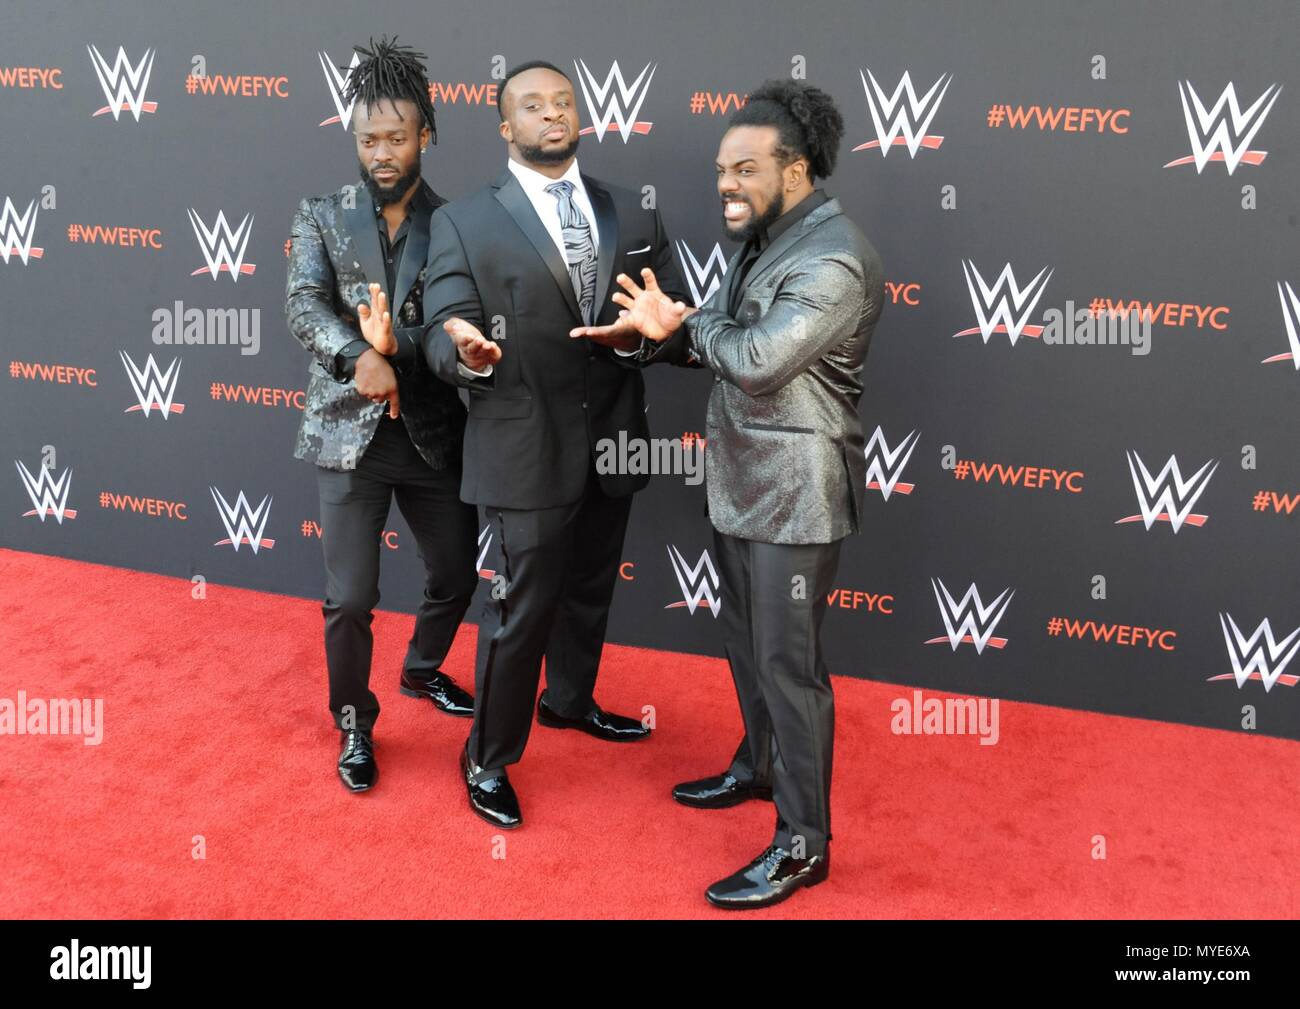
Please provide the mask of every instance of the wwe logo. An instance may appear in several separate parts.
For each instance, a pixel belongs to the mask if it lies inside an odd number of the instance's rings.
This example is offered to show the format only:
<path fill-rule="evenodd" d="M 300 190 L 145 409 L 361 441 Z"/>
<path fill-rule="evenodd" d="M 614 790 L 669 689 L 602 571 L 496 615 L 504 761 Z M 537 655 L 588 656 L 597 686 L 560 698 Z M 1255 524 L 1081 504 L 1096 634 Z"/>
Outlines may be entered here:
<path fill-rule="evenodd" d="M 866 446 L 865 453 L 867 466 L 866 477 L 866 488 L 880 490 L 884 500 L 888 500 L 891 493 L 910 494 L 915 484 L 899 482 L 902 473 L 919 439 L 919 432 L 912 430 L 896 448 L 891 449 L 884 436 L 881 427 L 877 426 Z"/>
<path fill-rule="evenodd" d="M 702 603 L 706 605 L 716 619 L 721 606 L 719 577 L 706 548 L 694 567 L 689 566 L 680 551 L 670 544 L 668 550 L 671 562 L 683 596 L 683 600 L 668 604 L 665 608 L 686 607 L 692 615 Z"/>
<path fill-rule="evenodd" d="M 632 133 L 647 134 L 652 128 L 653 123 L 636 120 L 646 96 L 657 65 L 649 63 L 629 86 L 625 81 L 616 60 L 602 83 L 598 83 L 595 75 L 580 59 L 574 63 L 579 73 L 579 80 L 594 126 L 582 128 L 579 135 L 595 132 L 598 142 L 602 141 L 607 130 L 614 129 L 626 145 Z"/>
<path fill-rule="evenodd" d="M 985 606 L 973 582 L 959 603 L 955 600 L 940 580 L 935 577 L 932 584 L 946 631 L 946 635 L 926 640 L 926 644 L 948 642 L 955 653 L 960 643 L 972 643 L 979 655 L 987 645 L 1000 649 L 1006 646 L 1007 638 L 993 637 L 993 632 L 1004 614 L 1014 593 L 1010 588 L 1005 589 Z"/>
<path fill-rule="evenodd" d="M 145 100 L 155 53 L 154 48 L 147 49 L 138 64 L 131 66 L 123 47 L 119 47 L 112 67 L 93 44 L 88 46 L 93 67 L 109 104 L 94 112 L 93 117 L 111 112 L 116 122 L 122 111 L 130 111 L 138 123 L 142 112 L 155 113 L 158 103 Z"/>
<path fill-rule="evenodd" d="M 15 460 L 21 480 L 33 505 L 33 510 L 24 512 L 22 517 L 38 516 L 42 524 L 47 515 L 54 515 L 58 524 L 62 524 L 64 518 L 75 518 L 77 513 L 75 509 L 68 509 L 66 505 L 70 486 L 71 468 L 66 469 L 57 480 L 52 477 L 52 470 L 39 466 L 36 477 L 25 467 L 21 461 Z"/>
<path fill-rule="evenodd" d="M 1291 349 L 1288 353 L 1277 354 L 1264 359 L 1261 363 L 1265 364 L 1288 360 L 1293 362 L 1296 370 L 1300 370 L 1300 299 L 1289 283 L 1283 282 L 1277 284 L 1284 324 Z"/>
<path fill-rule="evenodd" d="M 338 122 L 346 130 L 350 122 L 354 102 L 344 103 L 342 96 L 347 81 L 360 61 L 359 53 L 354 53 L 346 72 L 342 72 L 330 59 L 326 52 L 318 51 L 318 56 L 326 77 L 326 82 L 338 114 L 322 121 L 319 126 L 325 126 Z"/>
<path fill-rule="evenodd" d="M 1210 677 L 1209 681 L 1234 679 L 1240 689 L 1249 678 L 1262 681 L 1266 694 L 1279 679 L 1287 686 L 1295 686 L 1300 677 L 1294 674 L 1284 674 L 1285 669 L 1300 649 L 1300 626 L 1280 641 L 1276 640 L 1267 617 L 1247 639 L 1229 614 L 1220 613 L 1221 624 L 1233 672 Z"/>
<path fill-rule="evenodd" d="M 31 258 L 43 258 L 43 248 L 33 248 L 36 219 L 39 211 L 35 200 L 31 201 L 23 214 L 19 215 L 10 198 L 6 195 L 3 208 L 0 212 L 0 256 L 7 265 L 12 254 L 17 254 L 25 266 Z"/>
<path fill-rule="evenodd" d="M 868 68 L 865 75 L 859 70 L 877 139 L 854 147 L 853 152 L 879 147 L 883 157 L 887 157 L 891 146 L 905 144 L 911 158 L 915 158 L 918 148 L 935 149 L 941 147 L 944 137 L 926 134 L 952 79 L 952 74 L 942 74 L 923 96 L 918 97 L 910 79 L 910 72 L 905 72 L 892 94 L 888 98 Z"/>
<path fill-rule="evenodd" d="M 492 542 L 492 535 L 490 531 L 491 526 L 485 526 L 478 535 L 477 542 L 480 548 L 476 563 L 476 568 L 481 578 L 492 579 L 495 574 L 494 570 L 483 568 Z"/>
<path fill-rule="evenodd" d="M 269 495 L 264 497 L 256 509 L 252 508 L 242 490 L 232 506 L 215 487 L 209 487 L 229 538 L 217 541 L 214 545 L 232 545 L 236 553 L 244 542 L 250 545 L 255 555 L 261 547 L 273 548 L 275 540 L 262 536 L 269 514 L 271 499 Z"/>
<path fill-rule="evenodd" d="M 1156 521 L 1168 521 L 1175 535 L 1185 522 L 1198 527 L 1204 524 L 1208 516 L 1203 514 L 1192 514 L 1191 510 L 1206 488 L 1217 466 L 1218 461 L 1209 461 L 1187 479 L 1183 479 L 1176 457 L 1172 455 L 1154 479 L 1136 452 L 1127 452 L 1130 470 L 1142 513 L 1117 520 L 1115 525 L 1142 520 L 1149 531 Z"/>
<path fill-rule="evenodd" d="M 121 358 L 138 401 L 138 405 L 128 407 L 124 412 L 142 411 L 146 419 L 153 409 L 157 409 L 165 419 L 172 413 L 184 413 L 184 404 L 173 404 L 179 374 L 180 358 L 175 358 L 165 373 L 160 370 L 150 353 L 143 369 L 137 367 L 125 352 L 119 351 Z"/>
<path fill-rule="evenodd" d="M 685 241 L 677 240 L 678 252 L 695 307 L 700 307 L 717 291 L 726 272 L 727 264 L 719 243 L 716 243 L 706 261 L 702 264 L 696 259 Z"/>
<path fill-rule="evenodd" d="M 1257 166 L 1267 157 L 1266 151 L 1248 149 L 1281 91 L 1281 85 L 1271 84 L 1248 109 L 1243 111 L 1238 102 L 1233 83 L 1229 82 L 1212 108 L 1208 112 L 1189 82 L 1179 81 L 1179 90 L 1193 155 L 1170 161 L 1165 168 L 1194 163 L 1199 176 L 1208 161 L 1223 162 L 1230 176 L 1241 162 Z"/>
<path fill-rule="evenodd" d="M 1006 333 L 1013 347 L 1022 334 L 1038 338 L 1044 328 L 1040 325 L 1027 325 L 1028 321 L 1054 270 L 1045 267 L 1022 289 L 1018 286 L 1010 263 L 1006 265 L 991 288 L 986 283 L 972 261 L 963 260 L 962 264 L 971 299 L 980 325 L 957 332 L 955 337 L 980 333 L 986 345 L 993 333 Z"/>
<path fill-rule="evenodd" d="M 221 209 L 211 230 L 207 227 L 194 209 L 190 208 L 188 212 L 192 226 L 207 265 L 191 272 L 192 277 L 208 271 L 215 281 L 221 272 L 227 272 L 236 283 L 241 274 L 252 275 L 256 268 L 255 264 L 244 264 L 243 260 L 251 231 L 252 215 L 247 213 L 238 228 L 233 233 Z"/>

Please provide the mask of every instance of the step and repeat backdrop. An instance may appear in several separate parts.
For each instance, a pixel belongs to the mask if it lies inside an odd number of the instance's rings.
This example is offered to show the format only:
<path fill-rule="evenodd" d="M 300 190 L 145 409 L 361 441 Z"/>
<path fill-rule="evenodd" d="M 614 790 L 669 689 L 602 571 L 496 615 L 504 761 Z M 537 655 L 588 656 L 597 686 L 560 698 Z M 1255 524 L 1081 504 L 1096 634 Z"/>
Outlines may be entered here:
<path fill-rule="evenodd" d="M 846 545 L 823 632 L 834 673 L 933 688 L 1300 739 L 1300 75 L 1294 51 L 1300 16 L 1295 3 L 779 3 L 653 4 L 618 9 L 587 0 L 528 8 L 487 0 L 469 6 L 408 2 L 158 5 L 6 5 L 0 35 L 0 279 L 4 376 L 0 380 L 0 546 L 180 576 L 173 615 L 180 622 L 218 584 L 317 598 L 324 589 L 315 473 L 291 456 L 310 359 L 285 328 L 284 285 L 290 218 L 300 199 L 359 179 L 342 89 L 355 43 L 392 33 L 427 53 L 440 140 L 423 158 L 424 178 L 449 200 L 486 185 L 505 164 L 494 101 L 507 67 L 539 57 L 563 67 L 581 91 L 583 171 L 641 192 L 661 210 L 695 300 L 714 290 L 735 247 L 723 237 L 712 163 L 728 117 L 764 78 L 796 76 L 833 93 L 848 125 L 836 172 L 825 183 L 883 255 L 887 300 L 868 359 L 861 411 L 869 441 L 866 528 Z M 699 476 L 658 475 L 636 500 L 610 626 L 610 640 L 672 651 L 721 654 L 715 618 L 729 599 L 717 576 Z M 709 374 L 659 366 L 646 372 L 652 434 L 702 447 Z M 412 537 L 394 508 L 385 537 L 381 607 L 414 612 L 422 579 Z M 647 655 L 672 690 L 672 657 Z"/>

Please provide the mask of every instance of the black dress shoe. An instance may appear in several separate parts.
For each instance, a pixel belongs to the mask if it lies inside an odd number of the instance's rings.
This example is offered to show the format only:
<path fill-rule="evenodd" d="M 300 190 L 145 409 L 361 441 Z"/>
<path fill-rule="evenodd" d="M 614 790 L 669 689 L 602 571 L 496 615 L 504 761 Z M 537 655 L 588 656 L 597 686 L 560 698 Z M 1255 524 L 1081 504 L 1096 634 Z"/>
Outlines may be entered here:
<path fill-rule="evenodd" d="M 459 717 L 473 717 L 474 697 L 458 686 L 448 675 L 436 671 L 430 680 L 415 680 L 404 670 L 401 676 L 399 688 L 400 693 L 408 697 L 426 698 L 432 701 L 435 707 L 444 712 Z"/>
<path fill-rule="evenodd" d="M 795 859 L 788 850 L 774 845 L 768 848 L 747 866 L 736 873 L 710 886 L 706 892 L 706 899 L 716 906 L 727 909 L 750 909 L 770 906 L 786 899 L 801 887 L 814 886 L 826 880 L 829 869 L 829 844 L 824 855 L 816 855 L 806 859 Z"/>
<path fill-rule="evenodd" d="M 378 773 L 373 751 L 373 743 L 369 733 L 359 730 L 349 730 L 341 733 L 341 751 L 337 766 L 339 775 L 344 785 L 349 791 L 358 792 L 369 790 L 376 782 Z"/>
<path fill-rule="evenodd" d="M 468 758 L 468 743 L 460 756 L 460 768 L 466 783 L 470 805 L 478 815 L 493 825 L 503 829 L 512 829 L 520 826 L 522 821 L 518 800 L 504 770 L 500 776 L 476 783 L 475 775 L 484 770 Z"/>
<path fill-rule="evenodd" d="M 713 809 L 729 807 L 750 799 L 772 800 L 772 790 L 770 786 L 762 786 L 740 781 L 728 771 L 722 774 L 679 784 L 673 788 L 672 795 L 675 800 L 688 806 Z"/>
<path fill-rule="evenodd" d="M 584 716 L 577 718 L 570 718 L 559 715 L 546 705 L 544 692 L 538 701 L 537 712 L 539 724 L 549 727 L 578 729 L 599 739 L 618 742 L 640 740 L 648 737 L 652 731 L 636 719 L 607 712 L 593 704 L 592 710 Z"/>

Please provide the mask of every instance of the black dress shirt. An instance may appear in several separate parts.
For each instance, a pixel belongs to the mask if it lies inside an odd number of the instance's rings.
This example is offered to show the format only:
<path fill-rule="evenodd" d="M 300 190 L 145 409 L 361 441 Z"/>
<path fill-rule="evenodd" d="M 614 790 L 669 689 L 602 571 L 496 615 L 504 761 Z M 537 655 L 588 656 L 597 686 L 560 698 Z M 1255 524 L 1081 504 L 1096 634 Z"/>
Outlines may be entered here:
<path fill-rule="evenodd" d="M 827 202 L 828 198 L 823 190 L 815 189 L 811 194 L 799 202 L 796 206 L 780 215 L 765 231 L 748 240 L 743 248 L 741 257 L 736 266 L 737 276 L 731 288 L 731 296 L 727 311 L 734 318 L 739 308 L 742 288 L 750 269 L 763 252 L 774 240 L 816 208 Z"/>
<path fill-rule="evenodd" d="M 387 223 L 379 206 L 375 207 L 376 223 L 385 272 L 388 292 L 394 292 L 396 279 L 406 247 L 406 239 L 414 214 L 431 215 L 434 208 L 425 195 L 424 187 L 419 185 L 407 208 L 407 213 L 390 241 Z M 397 373 L 403 375 L 418 365 L 420 355 L 414 339 L 402 339 L 402 335 L 395 329 L 398 340 L 398 351 L 386 359 Z M 343 348 L 337 356 L 345 380 L 354 380 L 356 360 L 371 346 L 364 338 L 359 338 Z M 389 304 L 389 313 L 395 318 L 401 306 Z"/>

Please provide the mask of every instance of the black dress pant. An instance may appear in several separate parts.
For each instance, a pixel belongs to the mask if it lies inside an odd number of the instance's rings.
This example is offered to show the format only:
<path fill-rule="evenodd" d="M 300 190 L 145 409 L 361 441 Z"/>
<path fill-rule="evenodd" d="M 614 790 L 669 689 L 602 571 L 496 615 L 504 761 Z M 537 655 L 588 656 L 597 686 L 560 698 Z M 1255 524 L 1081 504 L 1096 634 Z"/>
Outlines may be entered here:
<path fill-rule="evenodd" d="M 820 644 L 820 630 L 837 566 L 842 540 L 827 544 L 798 545 L 772 544 L 733 537 L 714 531 L 722 598 L 719 620 L 746 730 L 729 770 L 739 781 L 771 786 L 779 818 L 773 843 L 789 850 L 802 847 L 802 858 L 823 853 L 831 836 L 830 805 L 834 723 L 833 692 Z"/>
<path fill-rule="evenodd" d="M 567 505 L 546 509 L 522 510 L 487 507 L 486 513 L 493 540 L 489 548 L 495 579 L 478 628 L 475 717 L 468 744 L 471 758 L 487 771 L 498 771 L 520 760 L 529 736 L 543 655 L 546 661 L 546 706 L 565 717 L 580 717 L 592 710 L 594 688 L 632 499 L 630 495 L 610 498 L 602 491 L 592 462 L 582 499 Z"/>
<path fill-rule="evenodd" d="M 477 509 L 459 499 L 461 472 L 459 465 L 435 470 L 418 454 L 402 422 L 385 416 L 354 471 L 335 471 L 317 467 L 322 539 L 326 576 L 326 593 L 322 608 L 325 620 L 325 647 L 329 678 L 329 706 L 337 726 L 371 731 L 379 711 L 378 699 L 368 686 L 373 646 L 372 613 L 379 600 L 379 571 L 382 532 L 394 497 L 413 534 L 425 571 L 424 591 L 403 667 L 414 680 L 429 680 L 443 662 L 477 586 L 476 553 Z M 344 724 L 349 706 L 354 715 L 354 726 Z"/>

